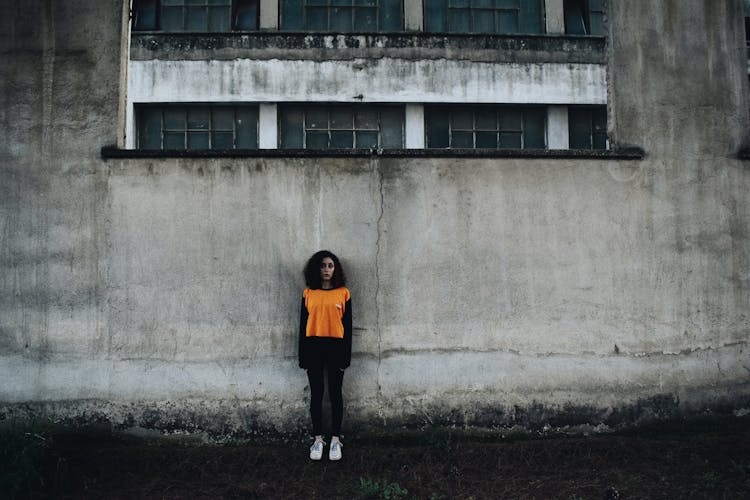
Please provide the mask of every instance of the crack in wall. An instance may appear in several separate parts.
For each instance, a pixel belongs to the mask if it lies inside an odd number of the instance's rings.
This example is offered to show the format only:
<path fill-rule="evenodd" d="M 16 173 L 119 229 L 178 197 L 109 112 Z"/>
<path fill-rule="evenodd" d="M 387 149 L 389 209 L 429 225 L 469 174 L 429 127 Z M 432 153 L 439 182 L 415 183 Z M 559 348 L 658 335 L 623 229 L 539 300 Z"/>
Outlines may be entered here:
<path fill-rule="evenodd" d="M 376 286 L 375 293 L 375 326 L 378 338 L 377 365 L 376 379 L 377 387 L 376 400 L 378 403 L 378 408 L 382 407 L 381 402 L 382 394 L 380 378 L 380 373 L 382 353 L 382 334 L 380 326 L 381 307 L 380 306 L 380 280 L 379 269 L 381 249 L 382 224 L 384 213 L 384 182 L 379 160 L 371 157 L 370 161 L 374 171 L 378 177 L 379 211 L 376 228 L 375 281 Z"/>

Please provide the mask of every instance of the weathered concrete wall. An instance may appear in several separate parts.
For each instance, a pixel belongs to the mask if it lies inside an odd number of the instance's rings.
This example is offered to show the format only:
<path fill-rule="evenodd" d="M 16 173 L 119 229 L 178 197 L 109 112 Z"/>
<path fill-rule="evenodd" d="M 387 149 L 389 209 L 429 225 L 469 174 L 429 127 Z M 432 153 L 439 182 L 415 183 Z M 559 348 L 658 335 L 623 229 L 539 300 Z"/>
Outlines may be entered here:
<path fill-rule="evenodd" d="M 734 157 L 747 138 L 747 86 L 740 2 L 612 2 L 608 71 L 609 103 L 614 141 L 644 147 L 643 161 L 528 159 L 397 158 L 99 159 L 99 147 L 117 142 L 120 2 L 1 2 L 2 10 L 2 120 L 0 211 L 0 416 L 39 414 L 75 421 L 240 434 L 269 427 L 284 432 L 306 423 L 305 377 L 296 365 L 296 330 L 303 260 L 322 246 L 340 253 L 349 271 L 354 299 L 355 357 L 345 379 L 348 425 L 406 423 L 542 424 L 625 423 L 645 417 L 689 414 L 706 410 L 737 411 L 750 406 L 750 364 L 747 356 L 750 292 L 750 169 Z"/>

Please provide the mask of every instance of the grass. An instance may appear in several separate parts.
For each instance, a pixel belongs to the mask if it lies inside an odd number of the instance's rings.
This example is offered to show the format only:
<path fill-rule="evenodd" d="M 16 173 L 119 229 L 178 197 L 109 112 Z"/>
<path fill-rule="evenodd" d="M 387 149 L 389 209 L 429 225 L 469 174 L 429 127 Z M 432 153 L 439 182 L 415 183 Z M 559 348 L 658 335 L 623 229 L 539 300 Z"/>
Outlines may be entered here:
<path fill-rule="evenodd" d="M 376 480 L 365 478 L 360 478 L 360 487 L 359 485 L 360 498 L 369 499 L 395 500 L 403 498 L 408 494 L 408 490 L 402 487 L 396 482 L 389 482 L 386 480 Z"/>

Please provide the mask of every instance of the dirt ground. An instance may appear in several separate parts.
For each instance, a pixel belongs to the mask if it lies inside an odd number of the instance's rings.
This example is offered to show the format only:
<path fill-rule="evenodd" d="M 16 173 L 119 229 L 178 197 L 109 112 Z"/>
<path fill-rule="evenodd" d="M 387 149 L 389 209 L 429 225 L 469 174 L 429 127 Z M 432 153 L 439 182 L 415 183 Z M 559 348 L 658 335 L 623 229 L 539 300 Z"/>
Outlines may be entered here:
<path fill-rule="evenodd" d="M 218 446 L 166 444 L 149 444 L 131 439 L 66 434 L 54 436 L 44 459 L 44 489 L 31 496 L 62 498 L 363 498 L 410 499 L 551 498 L 574 499 L 657 498 L 750 498 L 750 418 L 729 417 L 657 424 L 622 433 L 590 436 L 507 437 L 470 434 L 451 429 L 346 438 L 342 462 L 312 461 L 307 458 L 307 442 L 292 442 Z"/>

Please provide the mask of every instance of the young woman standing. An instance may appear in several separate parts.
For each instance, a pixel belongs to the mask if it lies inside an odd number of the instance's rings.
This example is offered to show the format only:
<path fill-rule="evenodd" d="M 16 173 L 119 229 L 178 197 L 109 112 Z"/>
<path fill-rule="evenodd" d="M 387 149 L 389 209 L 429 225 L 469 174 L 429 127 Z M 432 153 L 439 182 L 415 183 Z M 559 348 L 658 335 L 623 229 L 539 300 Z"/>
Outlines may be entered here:
<path fill-rule="evenodd" d="M 305 265 L 304 274 L 307 287 L 303 293 L 300 317 L 299 346 L 299 366 L 307 371 L 311 391 L 310 410 L 313 428 L 314 441 L 310 449 L 310 459 L 321 460 L 325 444 L 322 432 L 322 403 L 324 388 L 324 372 L 328 377 L 328 389 L 332 414 L 331 439 L 329 453 L 329 460 L 341 460 L 343 446 L 340 440 L 340 434 L 343 410 L 342 386 L 344 371 L 350 364 L 352 340 L 352 315 L 350 291 L 345 286 L 345 273 L 338 258 L 331 251 L 323 250 L 314 254 Z"/>

